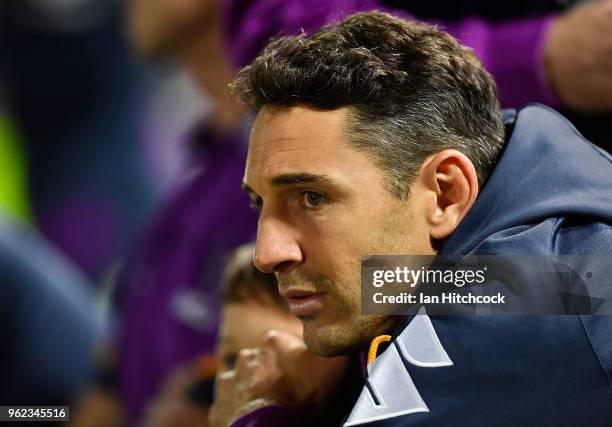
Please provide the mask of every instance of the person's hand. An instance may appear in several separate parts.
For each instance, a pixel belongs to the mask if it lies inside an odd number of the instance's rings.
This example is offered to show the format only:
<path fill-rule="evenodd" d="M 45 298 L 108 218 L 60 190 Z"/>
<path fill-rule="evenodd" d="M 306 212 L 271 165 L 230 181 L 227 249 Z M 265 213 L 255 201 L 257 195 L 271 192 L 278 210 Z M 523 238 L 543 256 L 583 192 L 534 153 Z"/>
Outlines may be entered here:
<path fill-rule="evenodd" d="M 597 0 L 571 10 L 560 16 L 552 23 L 545 46 L 544 59 L 545 72 L 551 85 L 563 104 L 575 110 L 592 112 L 612 111 L 612 0 Z"/>
<path fill-rule="evenodd" d="M 147 407 L 144 419 L 142 423 L 142 427 L 208 427 L 208 408 L 190 401 L 186 397 L 186 392 L 188 388 L 196 379 L 193 366 L 189 365 L 185 365 L 174 370 L 163 383 L 158 393 Z"/>
<path fill-rule="evenodd" d="M 210 409 L 209 419 L 211 427 L 226 427 L 238 418 L 259 408 L 272 405 L 283 406 L 298 413 L 317 413 L 323 406 L 329 397 L 336 393 L 346 372 L 347 362 L 345 357 L 323 358 L 310 353 L 301 339 L 290 334 L 278 331 L 270 331 L 263 340 L 259 348 L 242 350 L 238 356 L 234 370 L 221 374 L 218 378 L 214 405 Z"/>

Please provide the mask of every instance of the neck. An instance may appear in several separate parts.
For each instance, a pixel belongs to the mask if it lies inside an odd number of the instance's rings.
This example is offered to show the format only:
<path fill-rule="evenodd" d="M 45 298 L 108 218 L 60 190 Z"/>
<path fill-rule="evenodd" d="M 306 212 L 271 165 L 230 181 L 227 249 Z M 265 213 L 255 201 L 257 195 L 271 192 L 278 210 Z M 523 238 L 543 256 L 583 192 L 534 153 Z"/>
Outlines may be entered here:
<path fill-rule="evenodd" d="M 177 57 L 193 77 L 200 90 L 211 97 L 214 104 L 210 119 L 210 123 L 215 131 L 222 133 L 226 133 L 236 128 L 243 115 L 242 111 L 229 94 L 227 86 L 233 78 L 234 72 L 231 66 L 223 45 L 220 23 L 213 23 L 206 27 L 198 34 L 194 34 L 190 41 L 183 44 L 177 53 Z"/>

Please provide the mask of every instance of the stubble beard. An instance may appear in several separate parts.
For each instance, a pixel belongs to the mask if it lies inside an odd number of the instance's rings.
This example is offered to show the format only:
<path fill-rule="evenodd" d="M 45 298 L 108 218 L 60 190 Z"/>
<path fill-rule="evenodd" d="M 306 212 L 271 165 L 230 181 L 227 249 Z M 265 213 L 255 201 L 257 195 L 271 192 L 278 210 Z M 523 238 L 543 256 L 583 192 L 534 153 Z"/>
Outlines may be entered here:
<path fill-rule="evenodd" d="M 362 315 L 360 309 L 360 275 L 343 283 L 338 283 L 325 274 L 307 274 L 296 272 L 278 276 L 279 289 L 290 286 L 295 286 L 320 293 L 325 293 L 325 307 L 322 313 L 311 317 L 300 317 L 304 328 L 303 335 L 306 346 L 313 353 L 323 357 L 333 357 L 367 350 L 372 339 L 381 334 L 389 332 L 396 322 L 390 316 Z"/>

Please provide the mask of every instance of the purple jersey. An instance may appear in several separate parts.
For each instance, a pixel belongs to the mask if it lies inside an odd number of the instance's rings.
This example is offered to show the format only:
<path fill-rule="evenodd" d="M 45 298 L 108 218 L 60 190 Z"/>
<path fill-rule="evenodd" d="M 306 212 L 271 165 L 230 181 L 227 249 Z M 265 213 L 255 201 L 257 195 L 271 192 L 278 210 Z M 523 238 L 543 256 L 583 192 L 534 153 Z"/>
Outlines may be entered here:
<path fill-rule="evenodd" d="M 208 135 L 195 173 L 164 207 L 145 234 L 122 274 L 118 286 L 121 316 L 120 323 L 120 384 L 131 420 L 138 419 L 148 400 L 152 397 L 167 374 L 180 363 L 214 351 L 219 308 L 216 291 L 224 265 L 235 247 L 254 238 L 256 229 L 256 216 L 249 208 L 248 198 L 240 191 L 246 154 L 245 137 L 241 135 L 225 138 L 215 138 Z"/>

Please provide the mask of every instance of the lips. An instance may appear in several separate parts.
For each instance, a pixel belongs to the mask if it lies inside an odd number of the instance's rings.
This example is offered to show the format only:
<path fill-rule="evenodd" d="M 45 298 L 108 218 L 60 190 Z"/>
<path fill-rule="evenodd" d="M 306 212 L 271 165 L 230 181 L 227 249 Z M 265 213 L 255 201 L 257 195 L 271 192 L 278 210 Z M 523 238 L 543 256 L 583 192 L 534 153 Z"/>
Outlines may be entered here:
<path fill-rule="evenodd" d="M 287 301 L 290 310 L 296 317 L 309 317 L 315 315 L 322 307 L 325 294 L 302 290 L 288 288 L 290 289 L 284 289 L 280 291 L 281 296 Z"/>

